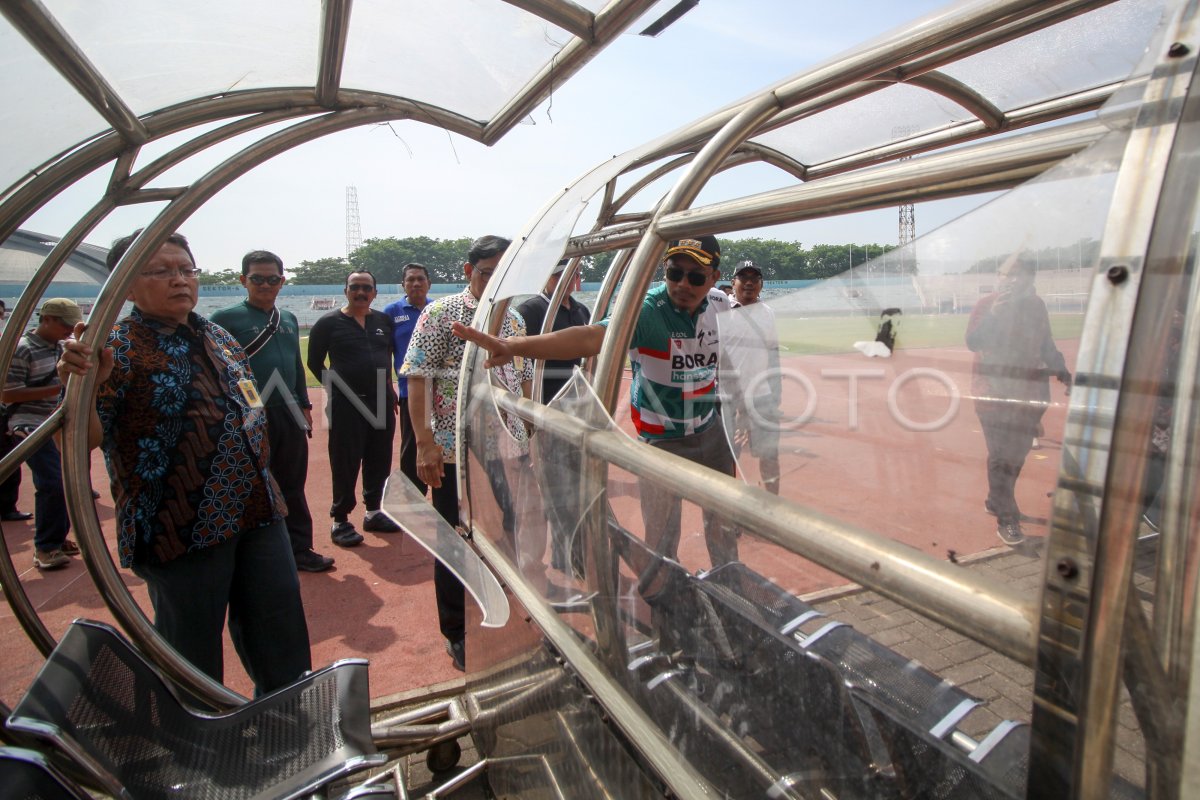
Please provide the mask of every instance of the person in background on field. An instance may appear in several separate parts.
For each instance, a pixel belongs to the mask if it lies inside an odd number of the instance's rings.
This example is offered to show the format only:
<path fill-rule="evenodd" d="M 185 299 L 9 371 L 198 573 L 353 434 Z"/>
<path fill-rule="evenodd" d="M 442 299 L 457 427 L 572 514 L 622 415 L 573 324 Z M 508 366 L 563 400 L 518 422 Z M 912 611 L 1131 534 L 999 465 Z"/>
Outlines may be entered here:
<path fill-rule="evenodd" d="M 573 449 L 558 441 L 552 449 L 543 448 L 537 461 L 546 514 L 553 533 L 551 565 L 564 572 L 571 568 L 572 560 L 577 573 L 582 574 L 583 564 L 582 555 L 574 536 L 580 516 L 574 493 L 560 483 L 569 479 L 574 456 Z M 516 308 L 525 321 L 527 332 L 532 335 L 542 333 L 552 297 L 569 264 L 569 259 L 562 259 L 555 266 L 541 293 L 526 300 Z M 581 287 L 581 276 L 577 271 L 570 279 L 570 284 L 555 312 L 549 332 L 589 324 L 590 310 L 571 295 Z M 549 404 L 571 378 L 574 368 L 582 363 L 582 359 L 548 360 L 543 367 L 540 401 Z"/>
<path fill-rule="evenodd" d="M 417 474 L 416 463 L 416 444 L 408 408 L 408 378 L 400 372 L 412 335 L 421 312 L 427 306 L 430 283 L 428 268 L 415 262 L 404 265 L 402 277 L 405 296 L 385 307 L 384 312 L 392 321 L 394 357 L 399 407 L 397 422 L 401 434 L 400 457 L 401 472 L 425 495 L 427 487 Z"/>
<path fill-rule="evenodd" d="M 247 293 L 246 300 L 214 312 L 211 319 L 238 339 L 248 357 L 266 411 L 272 474 L 276 479 L 288 508 L 286 522 L 297 570 L 320 573 L 333 567 L 335 560 L 313 551 L 313 524 L 305 494 L 312 423 L 312 406 L 308 394 L 305 370 L 300 356 L 299 327 L 294 313 L 277 307 L 276 300 L 285 282 L 282 260 L 271 251 L 258 250 L 247 253 L 242 260 L 241 282 Z"/>
<path fill-rule="evenodd" d="M 1015 493 L 1017 481 L 1050 398 L 1049 376 L 1054 375 L 1069 393 L 1072 377 L 1053 339 L 1046 305 L 1036 293 L 1034 265 L 1014 254 L 1003 263 L 997 273 L 999 290 L 977 301 L 967 324 L 966 345 L 975 353 L 972 384 L 976 410 L 986 442 L 988 488 L 985 508 L 998 518 L 997 536 L 1007 545 L 1016 546 L 1026 541 Z"/>
<path fill-rule="evenodd" d="M 62 342 L 71 337 L 76 325 L 82 322 L 82 313 L 74 300 L 55 298 L 43 302 L 37 327 L 25 333 L 18 343 L 8 370 L 2 400 L 7 405 L 8 431 L 14 445 L 32 433 L 58 407 L 61 384 L 57 371 L 57 362 L 62 352 Z M 41 571 L 65 567 L 80 548 L 67 537 L 70 525 L 63 484 L 60 452 L 54 438 L 50 438 L 25 461 L 32 475 L 35 488 L 34 566 Z"/>
<path fill-rule="evenodd" d="M 21 480 L 21 469 L 19 464 L 5 480 L 0 483 L 0 521 L 26 521 L 33 518 L 32 513 L 22 512 L 18 509 L 16 504 L 18 499 Z M 0 423 L 0 458 L 10 452 L 14 444 L 4 418 Z M 0 336 L 7 327 L 7 308 L 4 301 L 0 299 Z"/>
<path fill-rule="evenodd" d="M 748 444 L 752 456 L 758 460 L 760 477 L 766 490 L 778 496 L 780 487 L 779 424 L 782 389 L 779 359 L 779 343 L 773 310 L 759 298 L 764 284 L 762 270 L 751 261 L 742 261 L 734 277 L 733 311 L 719 317 L 722 345 L 722 394 L 726 397 L 734 396 L 733 433 L 735 453 L 739 453 Z M 726 368 L 738 378 L 725 387 Z"/>
<path fill-rule="evenodd" d="M 364 509 L 363 530 L 390 534 L 401 529 L 380 510 L 385 483 L 391 470 L 397 400 L 391 380 L 392 354 L 392 321 L 387 315 L 370 307 L 377 294 L 375 277 L 368 271 L 353 271 L 347 276 L 345 286 L 346 306 L 323 315 L 310 330 L 307 366 L 326 388 L 329 428 L 328 449 L 333 490 L 331 539 L 339 547 L 354 547 L 364 540 L 348 518 L 356 503 L 354 492 L 361 467 Z"/>

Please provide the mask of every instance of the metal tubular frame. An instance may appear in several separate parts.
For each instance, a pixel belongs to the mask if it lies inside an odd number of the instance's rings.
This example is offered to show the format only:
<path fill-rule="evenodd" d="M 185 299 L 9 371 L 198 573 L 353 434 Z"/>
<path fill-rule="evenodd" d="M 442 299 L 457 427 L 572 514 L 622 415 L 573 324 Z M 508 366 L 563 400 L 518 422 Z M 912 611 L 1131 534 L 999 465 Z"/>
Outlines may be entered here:
<path fill-rule="evenodd" d="M 488 145 L 495 143 L 551 93 L 555 85 L 566 81 L 609 44 L 640 16 L 655 4 L 658 0 L 616 0 L 594 17 L 591 43 L 581 38 L 573 39 L 551 63 L 547 65 L 507 104 L 485 125 L 479 141 Z M 540 6 L 546 5 L 538 0 L 521 0 Z"/>
<path fill-rule="evenodd" d="M 1141 116 L 1129 136 L 1112 203 L 1098 271 L 1090 297 L 1077 363 L 1077 390 L 1072 395 L 1064 441 L 1072 452 L 1066 452 L 1047 547 L 1047 578 L 1042 612 L 1032 745 L 1029 781 L 1050 793 L 1094 798 L 1107 795 L 1113 759 L 1115 717 L 1123 660 L 1113 657 L 1122 647 L 1140 508 L 1135 498 L 1144 478 L 1145 459 L 1136 457 L 1147 449 L 1156 393 L 1118 393 L 1130 359 L 1145 359 L 1145 353 L 1134 353 L 1129 332 L 1167 324 L 1160 318 L 1136 325 L 1145 272 L 1161 234 L 1154 228 L 1168 167 L 1196 66 L 1197 31 L 1192 7 L 1171 24 L 1172 40 L 1187 46 L 1159 55 L 1141 106 Z M 1076 743 L 1072 764 L 1063 764 L 1050 745 L 1052 738 Z M 1182 252 L 1179 236 L 1163 244 L 1165 253 Z M 1118 268 L 1129 280 L 1109 280 L 1106 270 Z M 1078 464 L 1078 475 L 1071 475 L 1071 465 Z"/>
<path fill-rule="evenodd" d="M 48 255 L 14 308 L 12 320 L 18 322 L 0 338 L 0 363 L 7 369 L 24 325 L 32 316 L 37 299 L 42 296 L 68 256 L 81 244 L 86 236 L 119 204 L 174 199 L 182 190 L 141 190 L 137 188 L 196 152 L 246 131 L 291 116 L 284 112 L 269 112 L 262 115 L 237 121 L 192 140 L 149 164 L 132 177 L 128 172 L 137 148 L 131 148 L 117 159 L 104 197 L 83 215 Z M 20 623 L 42 655 L 48 655 L 56 643 L 36 614 L 15 571 L 6 543 L 0 540 L 0 579 L 4 579 L 4 591 Z M 32 449 L 19 447 L 0 460 L 0 480 L 23 462 Z M 29 438 L 41 442 L 62 424 L 62 413 L 56 412 Z M 85 549 L 90 544 L 81 537 L 80 544 Z M 47 431 L 43 437 L 41 427 Z"/>
<path fill-rule="evenodd" d="M 547 606 L 545 600 L 524 581 L 521 574 L 485 535 L 474 537 L 474 543 L 532 619 L 571 665 L 581 681 L 609 713 L 613 722 L 625 735 L 638 742 L 641 754 L 676 796 L 684 799 L 707 800 L 715 796 L 713 787 L 696 774 L 690 764 L 671 744 L 642 708 L 618 685 L 611 679 L 609 668 L 596 651 L 581 640 L 556 612 Z"/>
<path fill-rule="evenodd" d="M 908 35 L 893 36 L 857 53 L 854 58 L 820 66 L 777 84 L 771 90 L 778 95 L 784 108 L 762 132 L 880 89 L 887 83 L 897 82 L 897 76 L 884 77 L 897 69 L 906 77 L 937 68 L 952 60 L 965 57 L 1095 8 L 1109 4 L 1115 0 L 994 0 L 975 10 L 953 12 L 921 32 L 924 46 Z M 688 150 L 692 150 L 726 124 L 747 100 L 682 127 L 663 139 L 655 150 L 649 152 L 630 169 Z M 984 31 L 971 37 L 964 32 L 973 30 Z"/>
<path fill-rule="evenodd" d="M 892 549 L 889 540 L 823 519 L 760 491 L 752 504 L 730 502 L 753 490 L 669 454 L 649 452 L 619 433 L 592 430 L 573 418 L 492 389 L 497 405 L 577 440 L 596 469 L 589 480 L 602 486 L 604 461 L 619 465 L 692 501 L 732 508 L 730 516 L 776 542 L 1027 663 L 1037 651 L 1043 674 L 1081 674 L 1082 708 L 1101 711 L 1075 719 L 1054 704 L 1061 699 L 1039 681 L 1035 712 L 1053 722 L 1035 736 L 1030 782 L 1052 794 L 1060 784 L 1037 738 L 1079 726 L 1068 788 L 1076 796 L 1097 796 L 1105 790 L 1112 761 L 1112 706 L 1120 676 L 1114 653 L 1121 645 L 1132 557 L 1131 504 L 1118 498 L 1089 522 L 1071 487 L 1107 487 L 1138 478 L 1126 454 L 1145 444 L 1138 402 L 1116 402 L 1127 353 L 1121 330 L 1141 303 L 1141 264 L 1153 246 L 1152 229 L 1176 126 L 1161 119 L 1134 129 L 1126 151 L 1131 170 L 1122 169 L 1113 210 L 1120 236 L 1106 237 L 1101 267 L 1124 265 L 1133 279 L 1112 287 L 1098 274 L 1082 340 L 1080 391 L 1073 396 L 1068 440 L 1084 473 L 1072 476 L 1065 456 L 1049 543 L 1049 574 L 1039 643 L 1036 605 L 929 557 Z M 981 148 L 997 159 L 981 169 L 962 169 L 958 153 L 920 159 L 945 171 L 925 178 L 924 194 L 907 195 L 899 184 L 912 162 L 699 209 L 687 209 L 707 179 L 732 163 L 750 135 L 792 121 L 868 91 L 863 81 L 912 82 L 961 102 L 980 119 L 808 168 L 803 177 L 823 177 L 880 161 L 1098 107 L 1113 89 L 1106 86 L 1000 116 L 932 73 L 935 67 L 1111 1 L 993 0 L 972 13 L 952 14 L 910 36 L 894 37 L 839 63 L 811 71 L 676 133 L 635 166 L 676 155 L 654 178 L 688 164 L 677 184 L 649 217 L 626 231 L 596 231 L 572 241 L 573 255 L 628 245 L 604 283 L 610 297 L 619 272 L 627 275 L 598 364 L 596 389 L 611 410 L 637 309 L 666 240 L 676 235 L 748 227 L 880 205 L 1011 185 L 1103 134 L 1082 127 Z M 596 17 L 572 3 L 508 0 L 580 35 L 486 125 L 424 104 L 366 92 L 339 91 L 338 78 L 351 0 L 327 0 L 319 86 L 313 91 L 265 90 L 230 94 L 136 118 L 36 0 L 13 0 L 2 12 L 115 129 L 47 162 L 47 169 L 6 191 L 0 222 L 0 240 L 80 174 L 116 159 L 108 192 L 53 251 L 13 313 L 28 320 L 39 280 L 43 290 L 68 253 L 115 205 L 165 200 L 170 203 L 136 241 L 105 285 L 86 339 L 95 342 L 117 315 L 134 268 L 163 236 L 238 175 L 292 147 L 346 127 L 410 117 L 492 144 L 646 9 L 653 0 L 614 1 Z M 604 670 L 624 642 L 611 608 L 597 617 L 598 655 L 585 647 L 484 536 L 474 540 L 553 643 L 565 654 L 623 731 L 645 743 L 648 762 L 679 797 L 707 797 L 711 791 Z M 220 707 L 243 699 L 213 684 L 163 646 L 125 590 L 106 551 L 94 512 L 74 518 L 86 560 L 106 602 L 140 648 L 198 696 Z M 305 121 L 251 145 L 188 187 L 141 190 L 151 175 L 235 133 L 291 117 L 322 113 L 337 102 L 369 106 Z M 67 412 L 63 459 L 71 509 L 90 508 L 86 422 Z M 136 174 L 128 174 L 139 144 L 205 122 L 254 111 L 263 115 L 196 138 Z M 1179 110 L 1196 61 L 1191 56 L 1165 65 L 1146 85 L 1151 98 L 1142 111 L 1168 115 Z M 1199 443 L 1173 441 L 1167 482 L 1183 497 L 1186 459 Z M 0 464 L 0 475 L 52 433 L 63 416 L 61 410 Z M 1067 618 L 1081 595 L 1088 611 L 1082 652 L 1070 649 Z M 601 526 L 589 526 L 590 570 L 609 563 Z M 68 382 L 66 406 L 78 408 L 95 387 L 93 376 Z M 1087 590 L 1053 572 L 1062 559 L 1077 559 Z M 1194 590 L 1195 571 L 1163 579 L 1167 593 Z M 615 180 L 605 194 L 609 222 L 636 192 L 628 191 L 610 206 Z M 17 336 L 0 338 L 0 363 L 9 363 Z M 1158 643 L 1164 655 L 1181 632 L 1158 630 Z M 7 593 L 14 571 L 6 549 L 0 567 Z M 985 608 L 965 626 L 962 611 L 982 604 Z M 1183 526 L 1185 506 L 1167 510 L 1178 527 Z M 595 586 L 612 586 L 612 574 L 595 573 Z M 697 155 L 679 155 L 708 139 Z M 1080 532 L 1094 536 L 1095 556 Z M 1191 29 L 1184 38 L 1196 50 Z"/>
<path fill-rule="evenodd" d="M 1005 130 L 1036 125 L 1097 109 L 1121 83 L 1117 83 L 1017 109 L 1005 115 L 975 94 L 967 91 L 951 92 L 956 82 L 944 75 L 942 80 L 935 80 L 939 92 L 977 114 L 977 119 L 883 145 L 863 152 L 805 166 L 790 159 L 774 164 L 801 180 L 811 180 L 977 139 L 1001 128 Z M 915 79 L 952 59 L 978 52 L 1092 9 L 1109 4 L 1114 0 L 1073 0 L 1048 9 L 1039 8 L 1028 17 L 1008 21 L 1000 27 L 868 79 L 845 86 L 781 111 L 766 125 L 756 131 L 756 135 L 876 91 L 888 84 L 905 81 L 923 85 Z M 599 226 L 615 223 L 618 212 L 646 186 L 690 161 L 707 128 L 699 123 L 681 129 L 666 144 L 635 162 L 625 174 L 672 154 L 676 157 L 642 177 L 610 205 L 607 197 Z M 612 228 L 573 238 L 569 254 L 597 253 L 614 245 Z M 639 222 L 614 240 L 621 246 L 629 246 L 645 232 L 646 225 Z M 601 237 L 607 246 L 596 249 L 583 244 Z M 728 110 L 709 119 L 725 120 L 734 110 Z M 739 152 L 755 143 L 746 140 Z M 765 156 L 762 161 L 776 163 Z M 792 81 L 804 80 L 808 74 Z"/>
<path fill-rule="evenodd" d="M 291 89 L 250 90 L 182 104 L 137 119 L 36 0 L 22 0 L 5 6 L 4 13 L 18 30 L 101 112 L 114 131 L 60 154 L 5 192 L 0 224 L 0 239 L 7 238 L 23 221 L 73 182 L 76 176 L 114 161 L 114 168 L 104 196 L 58 245 L 14 310 L 16 319 L 29 319 L 33 304 L 70 252 L 103 217 L 118 205 L 157 201 L 170 203 L 133 245 L 104 287 L 86 340 L 112 324 L 132 277 L 131 266 L 146 256 L 150 240 L 164 234 L 237 176 L 288 148 L 344 128 L 411 117 L 487 144 L 496 140 L 551 91 L 554 82 L 570 76 L 653 4 L 653 0 L 617 0 L 595 17 L 575 4 L 521 0 L 544 17 L 558 18 L 590 44 L 572 43 L 486 125 L 442 109 L 383 94 L 338 90 L 352 0 L 327 0 L 324 7 L 319 79 L 314 91 Z M 102 543 L 94 512 L 74 515 L 86 561 L 103 598 L 135 643 L 188 689 L 217 707 L 236 705 L 243 699 L 207 679 L 166 647 L 126 591 Z M 338 102 L 366 107 L 319 117 L 267 137 L 241 151 L 189 187 L 147 189 L 141 187 L 164 170 L 228 137 L 292 117 L 321 114 Z M 80 487 L 89 484 L 85 442 L 86 426 L 68 417 L 63 462 L 71 508 L 85 508 Z M 255 114 L 184 143 L 136 174 L 129 174 L 139 145 L 201 124 L 242 114 Z M 12 604 L 40 650 L 47 651 L 54 643 L 11 574 L 4 583 L 15 592 Z M 61 413 L 2 463 L 10 472 L 31 444 L 44 438 L 61 422 Z M 95 378 L 70 381 L 66 403 L 76 405 Z M 0 363 L 10 362 L 19 326 L 0 345 Z M 6 549 L 0 571 L 14 572 Z"/>
<path fill-rule="evenodd" d="M 319 64 L 319 74 L 315 89 L 315 98 L 317 103 L 327 108 L 332 108 L 336 103 L 340 86 L 353 0 L 323 0 L 324 9 Z"/>
<path fill-rule="evenodd" d="M 69 509 L 73 510 L 72 521 L 81 542 L 84 558 L 105 602 L 137 648 L 143 651 L 173 679 L 201 699 L 219 708 L 242 704 L 244 699 L 207 677 L 177 655 L 156 632 L 127 591 L 104 545 L 98 519 L 90 499 L 90 456 L 87 447 L 88 416 L 74 413 L 73 409 L 88 408 L 85 399 L 95 396 L 95 372 L 85 376 L 73 376 L 67 383 L 64 407 L 68 409 L 64 428 L 63 469 Z M 333 113 L 300 123 L 271 135 L 230 157 L 188 188 L 168 205 L 131 245 L 102 290 L 83 341 L 101 347 L 136 274 L 134 270 L 178 224 L 229 183 L 261 163 L 297 145 L 340 130 L 388 118 L 390 110 L 358 109 Z"/>
<path fill-rule="evenodd" d="M 647 448 L 619 431 L 597 431 L 572 416 L 490 386 L 495 405 L 554 433 L 592 458 L 619 467 L 679 497 L 704 507 L 721 508 L 724 518 L 777 545 L 925 615 L 939 623 L 1027 665 L 1034 664 L 1038 603 L 998 581 L 984 577 L 885 537 L 796 506 L 765 491 L 667 452 Z"/>
<path fill-rule="evenodd" d="M 12 0 L 0 6 L 0 11 L 45 58 L 127 143 L 136 145 L 144 142 L 150 137 L 138 118 L 80 49 L 38 0 Z"/>
<path fill-rule="evenodd" d="M 739 113 L 741 125 L 730 124 L 723 128 L 721 135 L 708 141 L 700 156 L 695 159 L 641 233 L 642 237 L 632 257 L 632 279 L 627 280 L 613 315 L 604 349 L 599 357 L 595 386 L 607 408 L 615 406 L 615 386 L 619 379 L 621 359 L 631 331 L 633 306 L 644 292 L 654 260 L 661 251 L 661 240 L 685 233 L 711 233 L 720 229 L 712 209 L 680 211 L 689 196 L 694 197 L 701 182 L 715 172 L 718 152 L 724 158 L 736 145 L 732 131 L 745 134 L 747 117 L 753 116 L 753 100 L 718 114 L 706 123 L 697 123 L 678 132 L 672 140 L 638 162 L 639 166 L 667 153 L 671 144 L 691 143 L 704 129 L 724 124 L 732 116 Z M 939 192 L 974 192 L 987 185 L 998 186 L 1009 185 L 1049 166 L 1056 161 L 1096 140 L 1109 130 L 1105 125 L 1095 125 L 1083 136 L 1071 143 L 1065 143 L 1079 131 L 1068 130 L 1066 136 L 1043 140 L 1036 134 L 1029 138 L 1036 144 L 1024 153 L 996 163 L 972 175 L 953 175 L 955 156 L 945 156 L 946 184 Z M 848 62 L 839 62 L 837 70 L 817 70 L 791 82 L 777 87 L 774 94 L 786 108 L 804 102 L 820 103 L 823 93 L 837 92 L 856 79 L 864 79 L 885 69 L 887 57 L 895 55 L 885 44 Z M 998 631 L 997 637 L 985 636 L 989 644 L 1027 663 L 1033 655 L 1036 606 L 1028 606 L 1019 598 L 1004 598 L 999 595 L 987 593 L 998 606 L 994 609 L 999 616 L 1013 615 L 1017 618 L 1007 631 Z M 1076 765 L 1087 765 L 1084 772 L 1093 776 L 1090 783 L 1083 783 L 1078 771 L 1070 783 L 1079 796 L 1088 796 L 1108 779 L 1111 766 L 1111 719 L 1095 721 L 1091 732 L 1090 757 L 1076 759 Z M 622 435 L 589 434 L 589 452 L 596 457 L 592 462 L 604 461 L 631 469 L 638 458 L 637 445 Z M 1108 92 L 1106 87 L 1058 102 L 1040 105 L 1037 114 L 1059 114 L 1078 102 L 1081 107 L 1100 102 Z M 679 458 L 670 471 L 660 469 L 666 454 L 656 454 L 648 468 L 633 471 L 660 484 L 664 473 L 683 474 L 689 466 Z M 597 617 L 597 636 L 602 658 L 606 649 L 620 644 L 621 636 L 606 636 L 605 629 L 612 625 L 611 610 L 602 608 Z M 1114 699 L 1118 668 L 1111 666 L 1089 678 L 1089 684 L 1103 688 L 1107 693 L 1099 701 Z M 1108 632 L 1117 631 L 1117 636 L 1108 642 L 1108 649 L 1098 648 L 1095 653 L 1113 652 L 1112 646 L 1120 641 L 1119 632 L 1124 619 L 1121 614 L 1092 615 L 1091 620 L 1106 616 Z M 737 227 L 755 227 L 767 223 L 768 219 L 752 215 L 746 218 L 746 200 L 726 204 L 739 210 Z M 846 189 L 847 208 L 865 206 L 852 198 L 868 190 L 870 176 L 848 176 L 846 184 L 854 184 L 856 177 L 861 179 L 856 189 Z M 709 476 L 711 484 L 706 493 L 689 498 L 707 504 L 716 504 L 727 509 L 731 504 L 719 500 L 718 476 Z M 595 526 L 589 525 L 587 531 L 592 560 L 603 563 L 607 556 Z M 880 590 L 907 606 L 923 610 L 924 603 L 914 601 L 911 591 L 914 587 L 906 585 L 904 593 L 893 594 L 867 580 L 864 584 Z M 633 244 L 608 231 L 586 235 L 583 239 L 602 240 L 610 247 Z M 1116 596 L 1114 610 L 1124 598 L 1124 585 L 1116 574 L 1108 584 Z M 937 25 L 941 36 L 953 39 L 959 19 Z M 752 523 L 759 532 L 771 532 L 776 519 L 755 519 Z M 514 411 L 522 402 L 513 398 L 496 396 L 496 404 Z M 950 609 L 949 620 L 940 620 L 953 628 L 958 627 L 953 617 L 971 604 L 961 604 Z M 1023 4 L 990 3 L 984 13 L 999 12 L 1003 5 L 1012 8 Z M 796 218 L 794 208 L 769 222 L 791 221 Z M 668 486 L 686 498 L 693 484 Z M 879 563 L 891 567 L 903 562 L 885 555 Z M 849 578 L 854 573 L 843 565 L 835 565 L 834 570 Z M 1090 674 L 1099 658 L 1094 656 L 1087 662 L 1085 674 Z M 822 216 L 834 213 L 828 203 L 822 203 Z M 693 482 L 703 477 L 704 469 L 699 469 L 699 474 L 689 474 L 689 480 Z M 600 587 L 608 587 L 607 576 L 598 574 Z M 1074 13 L 1078 13 L 1093 4 L 1076 4 Z M 986 148 L 988 152 L 1003 151 L 1005 144 Z M 1146 192 L 1142 186 L 1142 197 L 1156 197 L 1154 191 Z M 1154 163 L 1163 165 L 1166 155 L 1164 151 Z M 978 639 L 977 629 L 962 632 Z M 764 494 L 758 505 L 769 503 L 771 499 Z M 779 195 L 799 191 L 794 189 L 768 194 Z M 1131 143 L 1131 148 L 1146 147 L 1145 143 Z M 802 548 L 794 548 L 795 552 L 812 556 Z M 1112 705 L 1101 702 L 1098 707 L 1111 709 Z M 1005 24 L 1020 25 L 1020 21 L 1007 20 Z M 813 559 L 830 566 L 823 557 Z M 1135 248 L 1121 252 L 1145 252 Z M 933 606 L 940 602 L 939 597 L 933 597 Z M 1031 786 L 1038 779 L 1031 774 Z M 910 40 L 898 49 L 912 45 Z M 597 473 L 592 480 L 599 480 L 601 476 Z M 900 55 L 911 54 L 911 48 Z M 932 608 L 936 618 L 939 609 Z M 935 44 L 939 35 L 932 35 Z M 1132 163 L 1142 163 L 1135 157 Z M 843 537 L 847 531 L 838 531 Z"/>
<path fill-rule="evenodd" d="M 1090 146 L 1110 131 L 1108 127 L 1094 120 L 942 153 L 885 164 L 811 183 L 770 191 L 747 198 L 690 209 L 666 216 L 658 222 L 661 234 L 673 239 L 692 231 L 720 232 L 769 225 L 917 201 L 937 199 L 1010 187 L 1044 172 L 1067 157 Z"/>

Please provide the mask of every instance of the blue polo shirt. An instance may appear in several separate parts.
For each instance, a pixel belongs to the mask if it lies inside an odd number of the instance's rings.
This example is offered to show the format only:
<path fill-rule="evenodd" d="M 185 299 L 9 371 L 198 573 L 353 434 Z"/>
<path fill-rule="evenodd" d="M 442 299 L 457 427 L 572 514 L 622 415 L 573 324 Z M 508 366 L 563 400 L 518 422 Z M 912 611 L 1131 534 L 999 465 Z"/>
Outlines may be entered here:
<path fill-rule="evenodd" d="M 414 330 L 422 309 L 410 304 L 406 296 L 387 305 L 383 312 L 393 321 L 394 363 L 397 374 L 397 383 L 398 397 L 407 398 L 407 377 L 400 372 Z"/>

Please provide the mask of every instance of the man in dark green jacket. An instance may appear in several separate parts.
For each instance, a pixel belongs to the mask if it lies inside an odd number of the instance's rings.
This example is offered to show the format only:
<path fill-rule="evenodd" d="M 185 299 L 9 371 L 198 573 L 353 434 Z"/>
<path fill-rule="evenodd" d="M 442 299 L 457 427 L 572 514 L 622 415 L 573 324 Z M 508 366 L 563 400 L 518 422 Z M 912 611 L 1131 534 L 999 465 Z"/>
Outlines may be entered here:
<path fill-rule="evenodd" d="M 308 444 L 312 428 L 312 406 L 308 396 L 305 373 L 300 354 L 298 324 L 295 315 L 276 306 L 276 299 L 285 281 L 281 259 L 270 251 L 256 250 L 244 255 L 240 281 L 247 291 L 247 298 L 241 303 L 213 312 L 211 321 L 225 328 L 237 339 L 247 353 L 260 395 L 266 407 L 271 471 L 281 490 L 288 508 L 286 523 L 297 567 L 300 571 L 319 572 L 331 569 L 335 560 L 313 551 L 313 525 L 305 494 L 308 460 Z"/>

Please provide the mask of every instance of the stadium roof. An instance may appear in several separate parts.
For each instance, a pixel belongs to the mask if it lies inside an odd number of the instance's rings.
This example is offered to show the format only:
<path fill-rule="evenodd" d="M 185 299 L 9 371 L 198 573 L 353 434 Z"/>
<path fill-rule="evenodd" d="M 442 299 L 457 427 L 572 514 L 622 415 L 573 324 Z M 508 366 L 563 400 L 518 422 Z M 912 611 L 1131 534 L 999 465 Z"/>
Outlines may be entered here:
<path fill-rule="evenodd" d="M 0 283 L 28 284 L 34 277 L 45 259 L 59 242 L 59 238 L 26 230 L 18 230 L 0 244 Z M 55 279 L 59 283 L 101 284 L 109 275 L 105 262 L 107 249 L 83 243 L 73 251 Z"/>

